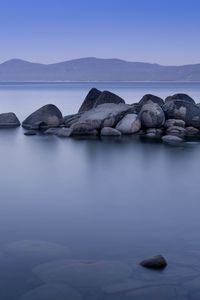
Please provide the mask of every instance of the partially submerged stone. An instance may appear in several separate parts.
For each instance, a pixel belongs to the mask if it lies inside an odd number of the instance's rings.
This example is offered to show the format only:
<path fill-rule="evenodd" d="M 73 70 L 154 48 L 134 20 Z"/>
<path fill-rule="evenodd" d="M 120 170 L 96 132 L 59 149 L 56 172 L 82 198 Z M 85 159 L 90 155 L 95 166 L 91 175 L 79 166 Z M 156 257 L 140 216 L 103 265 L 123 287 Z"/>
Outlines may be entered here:
<path fill-rule="evenodd" d="M 198 129 L 194 127 L 190 126 L 185 128 L 185 132 L 186 136 L 195 136 L 199 134 L 199 129 Z"/>
<path fill-rule="evenodd" d="M 63 121 L 62 114 L 61 112 L 55 105 L 51 104 L 47 104 L 34 112 L 30 115 L 22 122 L 22 126 L 27 129 L 37 129 L 53 127 L 58 127 Z"/>
<path fill-rule="evenodd" d="M 19 300 L 81 300 L 82 298 L 78 292 L 71 287 L 67 285 L 63 284 L 45 284 L 31 290 L 25 294 L 20 297 Z"/>
<path fill-rule="evenodd" d="M 105 127 L 101 129 L 101 136 L 121 136 L 121 132 L 118 130 L 114 128 L 109 127 Z"/>
<path fill-rule="evenodd" d="M 177 136 L 173 135 L 166 135 L 162 137 L 162 141 L 167 144 L 177 146 L 175 145 L 179 145 L 183 143 L 183 139 Z"/>
<path fill-rule="evenodd" d="M 165 259 L 162 255 L 158 255 L 156 256 L 155 256 L 151 258 L 146 259 L 140 262 L 140 265 L 146 268 L 155 269 L 164 269 L 167 265 L 167 263 Z"/>
<path fill-rule="evenodd" d="M 137 114 L 133 114 L 127 113 L 116 126 L 116 129 L 120 131 L 123 134 L 133 134 L 137 132 L 141 129 L 141 123 L 140 119 L 139 119 Z"/>
<path fill-rule="evenodd" d="M 101 287 L 118 282 L 129 277 L 132 271 L 129 265 L 125 263 L 117 261 L 76 261 L 62 260 L 60 261 L 56 261 L 40 265 L 34 268 L 33 271 L 43 282 L 52 283 L 66 283 L 74 287 Z"/>
<path fill-rule="evenodd" d="M 70 128 L 60 128 L 59 130 L 58 128 L 56 135 L 60 137 L 70 137 L 72 134 L 73 130 Z"/>
<path fill-rule="evenodd" d="M 1 113 L 0 116 L 0 128 L 9 128 L 16 127 L 20 126 L 20 122 L 16 115 L 12 112 L 8 112 L 10 113 Z"/>
<path fill-rule="evenodd" d="M 35 130 L 28 130 L 24 132 L 24 135 L 29 136 L 33 136 L 37 134 L 37 131 Z"/>
<path fill-rule="evenodd" d="M 85 136 L 89 135 L 87 136 L 94 136 L 98 135 L 98 131 L 93 127 L 90 124 L 86 123 L 78 122 L 74 124 L 70 127 L 72 137 L 73 136 L 81 136 L 81 135 Z"/>

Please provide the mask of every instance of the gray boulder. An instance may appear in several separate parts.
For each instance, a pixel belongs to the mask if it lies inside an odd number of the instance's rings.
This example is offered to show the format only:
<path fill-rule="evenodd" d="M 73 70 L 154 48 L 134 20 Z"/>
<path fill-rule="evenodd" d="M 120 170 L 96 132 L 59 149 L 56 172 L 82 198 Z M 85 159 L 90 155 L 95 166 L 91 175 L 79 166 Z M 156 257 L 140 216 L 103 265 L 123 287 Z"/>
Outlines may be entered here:
<path fill-rule="evenodd" d="M 167 134 L 170 135 L 174 135 L 180 137 L 184 137 L 185 133 L 185 128 L 177 126 L 170 126 L 172 127 L 168 127 L 166 131 Z"/>
<path fill-rule="evenodd" d="M 194 127 L 190 126 L 185 128 L 185 132 L 186 136 L 197 136 L 195 135 L 199 134 L 199 129 L 198 129 Z"/>
<path fill-rule="evenodd" d="M 29 116 L 23 121 L 22 125 L 24 128 L 31 129 L 37 129 L 53 127 L 58 127 L 63 121 L 62 114 L 58 108 L 55 105 L 51 104 L 47 104 L 36 111 Z"/>
<path fill-rule="evenodd" d="M 187 102 L 183 100 L 173 100 L 175 101 L 170 101 L 166 103 L 163 107 L 163 109 L 165 113 L 166 119 L 180 119 L 184 121 L 186 125 L 187 126 L 191 126 L 195 127 L 200 128 L 200 108 L 196 105 L 192 103 Z"/>
<path fill-rule="evenodd" d="M 183 140 L 183 139 L 177 136 L 173 135 L 166 135 L 162 137 L 162 141 L 166 144 L 177 146 L 176 145 L 182 144 Z"/>
<path fill-rule="evenodd" d="M 16 115 L 12 112 L 8 112 L 10 113 L 4 113 L 0 114 L 0 128 L 7 128 L 16 127 L 20 126 L 20 122 Z"/>
<path fill-rule="evenodd" d="M 73 125 L 75 123 L 77 123 L 81 115 L 81 113 L 77 113 L 79 114 L 68 115 L 63 117 L 63 123 L 65 127 L 69 127 Z"/>
<path fill-rule="evenodd" d="M 155 269 L 163 269 L 167 266 L 167 262 L 163 256 L 162 255 L 158 255 L 153 257 L 152 258 L 146 259 L 141 262 L 140 261 L 140 265 L 146 268 Z"/>
<path fill-rule="evenodd" d="M 84 136 L 84 135 L 86 136 L 91 135 L 89 136 L 94 136 L 98 135 L 98 131 L 93 127 L 90 124 L 78 122 L 74 124 L 69 128 L 72 130 L 71 135 Z"/>
<path fill-rule="evenodd" d="M 131 109 L 130 105 L 124 104 L 119 104 L 107 103 L 105 104 L 99 105 L 95 108 L 86 112 L 83 113 L 76 124 L 72 125 L 72 127 L 78 123 L 85 124 L 89 126 L 93 129 L 100 129 L 104 127 L 115 127 L 116 125 L 124 116 Z"/>
<path fill-rule="evenodd" d="M 165 103 L 176 100 L 181 100 L 185 101 L 189 103 L 195 104 L 195 102 L 193 98 L 192 99 L 189 95 L 182 93 L 179 93 L 175 94 L 171 96 L 169 96 L 165 99 Z"/>
<path fill-rule="evenodd" d="M 101 94 L 101 91 L 97 90 L 99 89 L 93 88 L 92 88 L 87 95 L 78 111 L 80 114 L 80 112 L 84 112 L 89 110 L 93 108 L 97 99 Z"/>
<path fill-rule="evenodd" d="M 107 91 L 103 91 L 96 100 L 94 106 L 94 107 L 98 107 L 96 106 L 103 104 L 108 103 L 121 104 L 119 103 L 123 104 L 125 103 L 124 99 L 123 99 L 117 95 L 111 92 Z"/>
<path fill-rule="evenodd" d="M 146 103 L 142 108 L 139 115 L 141 122 L 141 123 L 144 127 L 151 128 L 158 128 L 162 126 L 165 122 L 165 117 L 164 113 L 162 109 L 158 104 L 154 103 Z"/>
<path fill-rule="evenodd" d="M 170 119 L 166 120 L 166 121 L 164 125 L 165 129 L 166 128 L 174 126 L 184 127 L 183 128 L 185 127 L 185 122 L 183 120 L 175 119 Z"/>
<path fill-rule="evenodd" d="M 80 112 L 84 112 L 92 109 L 98 106 L 99 105 L 107 103 L 112 103 L 116 104 L 125 103 L 125 101 L 120 97 L 113 93 L 108 91 L 104 91 L 102 92 L 94 88 L 92 89 L 91 89 L 83 102 L 79 110 L 79 114 Z"/>
<path fill-rule="evenodd" d="M 121 136 L 121 132 L 118 130 L 114 128 L 110 127 L 105 127 L 101 129 L 101 136 Z"/>
<path fill-rule="evenodd" d="M 134 114 L 126 114 L 116 126 L 116 129 L 120 131 L 123 134 L 133 134 L 137 132 L 141 129 L 141 122 L 139 118 L 138 119 L 138 115 Z"/>
<path fill-rule="evenodd" d="M 157 96 L 150 94 L 146 94 L 146 96 L 145 94 L 139 102 L 140 108 L 150 102 L 151 102 L 158 104 L 161 108 L 164 104 L 164 103 L 163 99 Z"/>

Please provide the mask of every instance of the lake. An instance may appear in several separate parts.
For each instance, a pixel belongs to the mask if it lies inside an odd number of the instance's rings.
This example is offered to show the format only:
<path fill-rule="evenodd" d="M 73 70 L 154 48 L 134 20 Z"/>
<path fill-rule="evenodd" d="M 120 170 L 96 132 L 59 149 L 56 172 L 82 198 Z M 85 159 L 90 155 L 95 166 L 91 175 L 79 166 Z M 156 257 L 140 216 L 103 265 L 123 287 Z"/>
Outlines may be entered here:
<path fill-rule="evenodd" d="M 22 128 L 0 130 L 0 192 L 0 300 L 7 300 L 116 300 L 143 299 L 153 300 L 157 299 L 168 300 L 200 299 L 200 186 L 199 182 L 200 166 L 200 142 L 187 143 L 184 147 L 171 147 L 158 143 L 141 141 L 139 137 L 74 139 L 39 135 L 31 137 L 24 136 Z M 22 84 L 0 83 L 0 102 L 1 112 L 14 111 L 21 121 L 40 106 L 49 103 L 57 105 L 65 115 L 76 112 L 91 87 L 109 90 L 124 98 L 129 103 L 137 102 L 147 92 L 163 97 L 179 92 L 186 92 L 198 102 L 200 101 L 200 83 L 90 83 Z M 153 271 L 145 269 L 138 265 L 141 260 L 159 254 L 163 254 L 169 263 L 164 271 Z"/>

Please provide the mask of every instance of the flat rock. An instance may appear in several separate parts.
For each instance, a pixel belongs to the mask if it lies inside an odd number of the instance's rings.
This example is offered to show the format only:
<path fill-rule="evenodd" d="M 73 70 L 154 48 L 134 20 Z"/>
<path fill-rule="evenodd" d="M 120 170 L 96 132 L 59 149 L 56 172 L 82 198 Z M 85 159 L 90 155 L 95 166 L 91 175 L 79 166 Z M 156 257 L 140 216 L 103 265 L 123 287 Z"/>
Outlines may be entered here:
<path fill-rule="evenodd" d="M 121 132 L 118 130 L 114 128 L 109 127 L 105 127 L 101 129 L 101 136 L 121 136 Z"/>
<path fill-rule="evenodd" d="M 9 128 L 16 127 L 20 126 L 20 122 L 16 115 L 12 112 L 8 112 L 10 113 L 1 113 L 0 116 L 0 128 Z"/>
<path fill-rule="evenodd" d="M 185 131 L 185 128 L 177 126 L 170 126 L 172 127 L 168 127 L 166 131 L 167 134 L 170 135 L 174 135 L 180 137 L 184 137 L 186 129 Z"/>
<path fill-rule="evenodd" d="M 74 287 L 101 287 L 121 281 L 129 277 L 132 271 L 129 265 L 125 263 L 117 261 L 75 261 L 63 260 L 61 261 L 53 262 L 40 265 L 34 268 L 33 271 L 43 282 L 52 283 L 66 283 Z"/>
<path fill-rule="evenodd" d="M 137 132 L 141 129 L 141 123 L 140 119 L 139 119 L 137 114 L 126 114 L 116 126 L 116 129 L 120 131 L 123 134 L 133 134 Z"/>
<path fill-rule="evenodd" d="M 164 125 L 165 129 L 166 128 L 174 126 L 184 127 L 183 128 L 185 127 L 185 122 L 183 120 L 177 119 L 167 119 Z"/>
<path fill-rule="evenodd" d="M 182 144 L 183 140 L 183 139 L 177 136 L 173 135 L 166 135 L 162 137 L 162 141 L 167 144 L 172 145 L 177 145 Z"/>
<path fill-rule="evenodd" d="M 164 257 L 160 255 L 158 255 L 151 258 L 147 259 L 146 259 L 141 262 L 140 261 L 140 265 L 146 268 L 155 269 L 164 269 L 167 265 L 167 263 Z"/>
<path fill-rule="evenodd" d="M 29 116 L 22 122 L 22 126 L 25 128 L 30 129 L 36 129 L 52 127 L 58 127 L 63 121 L 62 114 L 58 108 L 54 105 L 52 104 L 48 104 L 44 106 L 37 110 Z"/>
<path fill-rule="evenodd" d="M 82 298 L 78 292 L 72 288 L 64 284 L 44 284 L 28 292 L 20 297 L 19 300 L 81 300 Z"/>
<path fill-rule="evenodd" d="M 141 123 L 144 127 L 151 128 L 158 128 L 164 125 L 165 121 L 165 117 L 164 113 L 162 109 L 158 104 L 154 103 L 151 102 L 144 105 L 141 110 L 139 115 L 141 122 Z"/>
<path fill-rule="evenodd" d="M 100 129 L 104 127 L 115 127 L 115 126 L 124 116 L 131 109 L 130 105 L 125 104 L 121 104 L 105 103 L 107 104 L 102 104 L 93 109 L 83 113 L 80 118 L 78 123 L 88 124 L 91 128 L 96 129 Z"/>

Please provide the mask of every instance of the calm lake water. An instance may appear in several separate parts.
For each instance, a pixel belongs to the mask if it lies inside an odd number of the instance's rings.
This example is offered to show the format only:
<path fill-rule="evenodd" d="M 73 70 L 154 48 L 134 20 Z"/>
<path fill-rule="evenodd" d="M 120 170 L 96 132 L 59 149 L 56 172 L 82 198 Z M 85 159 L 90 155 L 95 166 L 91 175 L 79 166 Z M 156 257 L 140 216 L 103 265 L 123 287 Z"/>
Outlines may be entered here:
<path fill-rule="evenodd" d="M 113 138 L 63 139 L 52 136 L 40 136 L 28 137 L 23 135 L 23 129 L 0 129 L 0 246 L 0 300 L 123 300 L 136 299 L 189 300 L 200 299 L 200 142 L 191 142 L 180 148 L 168 147 L 160 143 L 147 143 L 135 137 Z M 90 88 L 95 87 L 112 91 L 123 97 L 130 103 L 137 101 L 146 93 L 152 93 L 164 97 L 177 92 L 186 92 L 200 102 L 200 83 L 65 83 L 61 84 L 0 84 L 0 104 L 1 112 L 14 111 L 21 120 L 41 106 L 48 103 L 55 103 L 65 115 L 76 112 Z M 168 261 L 168 267 L 161 272 L 147 270 L 137 265 L 141 260 L 162 253 Z"/>

